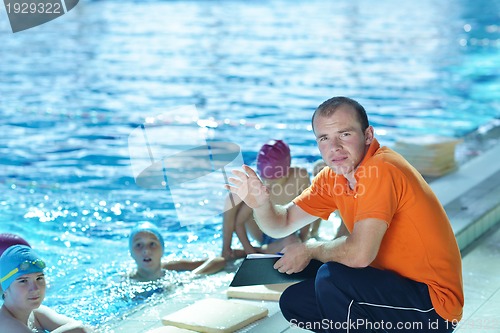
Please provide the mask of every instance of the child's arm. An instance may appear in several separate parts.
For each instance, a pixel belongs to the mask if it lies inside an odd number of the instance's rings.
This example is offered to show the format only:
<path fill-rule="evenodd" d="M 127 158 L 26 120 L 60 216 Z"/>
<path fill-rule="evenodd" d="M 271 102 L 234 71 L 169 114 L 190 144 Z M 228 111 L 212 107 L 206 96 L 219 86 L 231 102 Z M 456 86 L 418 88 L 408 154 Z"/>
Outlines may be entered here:
<path fill-rule="evenodd" d="M 165 269 L 179 271 L 192 271 L 196 274 L 212 274 L 217 272 L 224 268 L 226 262 L 223 257 L 216 257 L 203 260 L 196 260 L 192 261 L 188 260 L 179 260 L 162 263 L 162 267 Z"/>
<path fill-rule="evenodd" d="M 182 259 L 180 260 L 175 260 L 166 262 L 162 262 L 162 268 L 169 270 L 180 271 L 191 271 L 197 268 L 202 265 L 205 261 L 206 260 L 192 260 Z"/>
<path fill-rule="evenodd" d="M 248 227 L 250 223 L 255 223 L 253 216 L 253 211 L 250 207 L 245 204 L 242 204 L 235 221 L 235 232 L 239 240 L 243 247 L 245 254 L 256 253 L 260 251 L 252 245 L 248 236 Z M 258 233 L 261 235 L 262 231 L 255 225 L 256 231 L 254 231 L 254 234 Z M 262 236 L 253 236 L 262 238 Z"/>
<path fill-rule="evenodd" d="M 305 168 L 297 168 L 297 178 L 295 181 L 297 188 L 296 196 L 300 195 L 301 193 L 311 185 L 311 183 L 308 172 Z M 311 226 L 317 225 L 318 229 L 321 218 L 312 223 L 301 228 L 299 232 L 299 237 L 302 242 L 306 242 L 310 238 L 311 234 L 310 230 Z"/>
<path fill-rule="evenodd" d="M 34 311 L 35 321 L 45 330 L 47 330 L 53 333 L 90 333 L 94 331 L 90 328 L 85 326 L 80 322 L 58 313 L 55 311 L 43 305 Z"/>
<path fill-rule="evenodd" d="M 224 211 L 222 220 L 223 226 L 222 252 L 221 254 L 224 258 L 229 259 L 236 259 L 234 251 L 231 246 L 233 238 L 233 234 L 236 230 L 236 218 L 244 204 L 239 197 L 230 193 L 226 198 L 224 204 Z"/>

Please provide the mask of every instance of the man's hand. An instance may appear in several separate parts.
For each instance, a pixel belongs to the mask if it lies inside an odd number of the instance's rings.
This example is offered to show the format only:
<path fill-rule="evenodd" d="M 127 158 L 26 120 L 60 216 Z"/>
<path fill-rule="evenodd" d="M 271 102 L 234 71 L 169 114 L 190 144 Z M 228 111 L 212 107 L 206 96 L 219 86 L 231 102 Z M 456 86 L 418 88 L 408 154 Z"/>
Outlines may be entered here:
<path fill-rule="evenodd" d="M 299 272 L 303 270 L 309 263 L 312 258 L 309 250 L 305 243 L 292 243 L 294 244 L 287 245 L 282 251 L 284 254 L 282 258 L 277 261 L 273 267 L 282 273 L 290 274 Z"/>
<path fill-rule="evenodd" d="M 233 170 L 232 173 L 237 177 L 230 177 L 228 181 L 234 185 L 224 185 L 231 193 L 235 194 L 244 201 L 246 205 L 253 209 L 270 202 L 269 198 L 270 194 L 268 189 L 259 178 L 253 169 L 246 165 L 243 165 L 243 171 L 237 170 Z"/>

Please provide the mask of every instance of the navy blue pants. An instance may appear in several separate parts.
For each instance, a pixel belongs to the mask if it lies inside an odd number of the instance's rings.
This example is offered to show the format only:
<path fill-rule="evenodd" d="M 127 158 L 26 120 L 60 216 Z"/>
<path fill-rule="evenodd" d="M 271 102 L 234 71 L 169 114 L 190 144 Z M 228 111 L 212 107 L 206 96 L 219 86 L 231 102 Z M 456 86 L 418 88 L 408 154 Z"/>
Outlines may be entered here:
<path fill-rule="evenodd" d="M 389 271 L 380 270 L 370 267 L 359 269 L 351 268 L 335 262 L 330 262 L 321 266 L 315 279 L 306 280 L 291 286 L 285 290 L 280 299 L 280 308 L 285 318 L 292 324 L 311 331 L 318 332 L 426 332 L 434 333 L 443 332 L 452 332 L 454 328 L 453 323 L 445 321 L 435 311 L 431 302 L 427 285 L 407 279 Z"/>

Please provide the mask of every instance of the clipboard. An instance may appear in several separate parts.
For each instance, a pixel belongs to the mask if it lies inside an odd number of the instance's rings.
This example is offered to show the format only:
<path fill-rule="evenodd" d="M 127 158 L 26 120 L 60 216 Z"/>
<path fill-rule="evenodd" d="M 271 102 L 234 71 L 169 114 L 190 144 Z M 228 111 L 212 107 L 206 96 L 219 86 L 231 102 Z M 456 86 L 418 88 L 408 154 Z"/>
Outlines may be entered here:
<path fill-rule="evenodd" d="M 237 271 L 230 285 L 232 287 L 268 284 L 272 284 L 296 282 L 311 278 L 315 278 L 317 272 L 319 268 L 323 263 L 313 259 L 303 271 L 291 274 L 281 273 L 272 267 L 282 256 L 282 254 L 251 254 L 246 257 Z"/>

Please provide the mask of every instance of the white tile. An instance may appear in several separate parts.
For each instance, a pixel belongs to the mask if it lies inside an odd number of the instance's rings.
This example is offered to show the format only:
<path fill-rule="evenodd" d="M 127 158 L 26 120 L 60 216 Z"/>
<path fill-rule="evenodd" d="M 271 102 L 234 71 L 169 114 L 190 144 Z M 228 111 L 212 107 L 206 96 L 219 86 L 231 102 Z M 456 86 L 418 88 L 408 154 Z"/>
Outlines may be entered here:
<path fill-rule="evenodd" d="M 473 250 L 466 254 L 463 260 L 463 275 L 465 299 L 464 314 L 463 319 L 456 332 L 461 333 L 478 333 L 483 332 L 487 333 L 500 332 L 500 267 L 499 263 L 500 253 L 500 227 L 495 230 L 489 231 L 489 236 L 481 240 Z"/>

